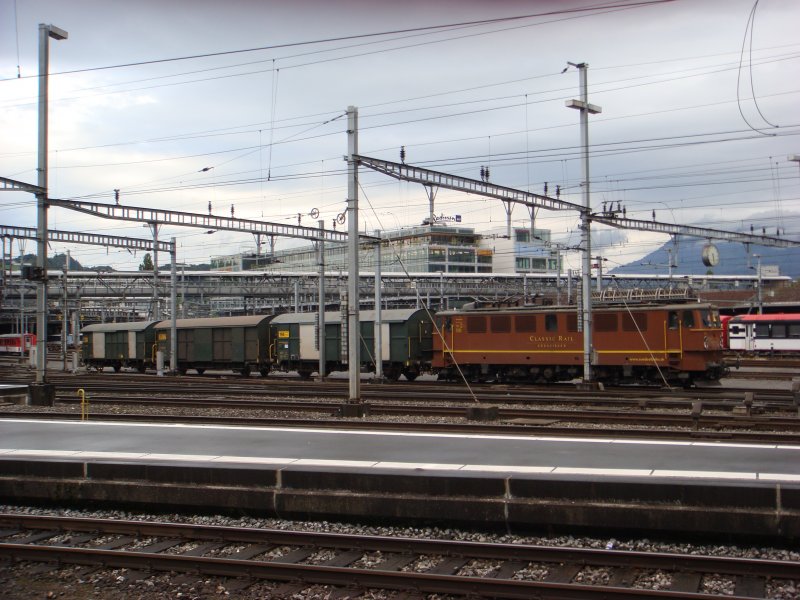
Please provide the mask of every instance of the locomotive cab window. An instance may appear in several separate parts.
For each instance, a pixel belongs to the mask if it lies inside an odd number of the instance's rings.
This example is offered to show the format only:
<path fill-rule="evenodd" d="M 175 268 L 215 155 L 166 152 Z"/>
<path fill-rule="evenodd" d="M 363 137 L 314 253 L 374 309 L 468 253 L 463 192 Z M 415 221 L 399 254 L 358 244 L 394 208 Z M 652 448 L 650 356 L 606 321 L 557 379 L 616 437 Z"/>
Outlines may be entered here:
<path fill-rule="evenodd" d="M 677 311 L 669 311 L 668 316 L 668 329 L 678 329 L 679 321 Z"/>
<path fill-rule="evenodd" d="M 683 327 L 688 328 L 693 328 L 695 325 L 695 316 L 693 311 L 683 311 L 682 317 Z"/>
<path fill-rule="evenodd" d="M 556 314 L 545 314 L 545 331 L 558 331 L 558 320 Z"/>
<path fill-rule="evenodd" d="M 701 317 L 703 326 L 707 328 L 712 327 L 720 327 L 719 313 L 715 311 L 705 310 L 701 312 Z"/>

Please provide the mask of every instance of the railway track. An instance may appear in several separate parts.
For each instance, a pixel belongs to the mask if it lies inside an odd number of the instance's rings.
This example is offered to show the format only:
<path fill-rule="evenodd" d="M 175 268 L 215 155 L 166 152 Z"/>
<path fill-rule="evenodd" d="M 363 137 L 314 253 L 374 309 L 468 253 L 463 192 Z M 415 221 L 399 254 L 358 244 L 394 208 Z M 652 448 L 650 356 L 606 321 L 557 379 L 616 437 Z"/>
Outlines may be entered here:
<path fill-rule="evenodd" d="M 226 396 L 264 394 L 277 396 L 288 395 L 297 398 L 318 398 L 347 399 L 349 387 L 345 381 L 327 379 L 323 382 L 313 382 L 290 378 L 270 379 L 229 376 L 160 377 L 134 374 L 96 375 L 74 375 L 52 374 L 47 379 L 56 385 L 57 391 L 82 389 L 96 393 L 116 393 L 128 391 L 162 393 L 173 391 L 201 395 L 220 394 L 223 389 Z M 540 386 L 500 384 L 478 384 L 470 386 L 477 402 L 542 402 L 571 404 L 590 403 L 595 406 L 629 404 L 635 405 L 659 403 L 666 407 L 673 403 L 673 407 L 687 406 L 696 401 L 740 402 L 748 392 L 760 402 L 792 403 L 794 399 L 789 389 L 762 389 L 718 387 L 669 390 L 650 386 L 621 387 L 599 391 L 580 391 L 569 385 Z M 396 383 L 367 383 L 360 389 L 365 400 L 391 400 L 400 402 L 410 397 L 427 401 L 475 401 L 465 386 L 438 382 L 417 382 Z M 32 381 L 31 373 L 4 374 L 4 382 L 26 384 Z"/>
<path fill-rule="evenodd" d="M 91 568 L 126 568 L 125 579 L 141 579 L 160 572 L 184 573 L 191 577 L 230 577 L 240 590 L 269 580 L 274 596 L 289 597 L 315 584 L 335 586 L 352 595 L 371 588 L 494 598 L 595 599 L 614 597 L 636 599 L 718 597 L 721 586 L 732 599 L 770 598 L 775 586 L 790 585 L 800 572 L 800 562 L 658 553 L 372 536 L 119 520 L 0 514 L 0 555 L 7 560 L 82 565 Z"/>

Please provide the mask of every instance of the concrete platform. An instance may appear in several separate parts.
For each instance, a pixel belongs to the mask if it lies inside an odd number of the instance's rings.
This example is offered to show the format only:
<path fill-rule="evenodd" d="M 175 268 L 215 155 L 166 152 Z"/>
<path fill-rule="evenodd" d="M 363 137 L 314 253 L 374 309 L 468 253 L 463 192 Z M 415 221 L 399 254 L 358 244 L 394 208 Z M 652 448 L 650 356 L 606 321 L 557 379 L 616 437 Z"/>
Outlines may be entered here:
<path fill-rule="evenodd" d="M 22 419 L 0 421 L 0 503 L 31 501 L 128 506 L 151 511 L 185 509 L 257 514 L 283 518 L 432 523 L 518 531 L 603 529 L 615 535 L 631 532 L 681 533 L 790 540 L 800 539 L 800 446 L 658 442 L 509 436 L 483 436 L 258 428 L 134 425 L 89 422 L 43 422 Z"/>

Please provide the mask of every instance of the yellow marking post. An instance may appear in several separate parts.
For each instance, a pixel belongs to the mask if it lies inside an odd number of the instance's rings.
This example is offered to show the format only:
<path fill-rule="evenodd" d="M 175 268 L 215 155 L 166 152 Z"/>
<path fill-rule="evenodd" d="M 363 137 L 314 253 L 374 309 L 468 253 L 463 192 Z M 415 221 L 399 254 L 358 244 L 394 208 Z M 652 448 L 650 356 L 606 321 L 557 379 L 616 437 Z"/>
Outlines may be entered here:
<path fill-rule="evenodd" d="M 89 414 L 89 409 L 88 396 L 83 388 L 77 390 L 77 394 L 81 399 L 81 421 L 88 420 Z"/>

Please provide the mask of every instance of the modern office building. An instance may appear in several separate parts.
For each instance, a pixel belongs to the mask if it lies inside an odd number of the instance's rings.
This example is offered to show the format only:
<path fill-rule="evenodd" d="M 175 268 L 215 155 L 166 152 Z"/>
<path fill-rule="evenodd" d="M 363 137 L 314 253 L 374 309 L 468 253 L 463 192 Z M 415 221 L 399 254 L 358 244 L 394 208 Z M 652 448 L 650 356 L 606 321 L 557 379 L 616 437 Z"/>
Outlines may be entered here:
<path fill-rule="evenodd" d="M 381 238 L 381 271 L 388 273 L 405 271 L 419 273 L 553 273 L 559 270 L 558 252 L 550 247 L 550 230 L 535 229 L 533 238 L 529 228 L 514 228 L 512 239 L 501 233 L 477 234 L 474 229 L 438 223 L 421 225 L 386 231 L 377 231 L 372 234 Z M 282 250 L 269 254 L 241 253 L 233 255 L 211 257 L 212 269 L 222 271 L 268 270 L 274 272 L 317 272 L 319 260 L 316 247 L 310 244 L 304 247 Z M 348 246 L 341 243 L 325 243 L 325 271 L 346 271 Z M 363 245 L 360 252 L 359 265 L 361 271 L 373 271 L 376 254 L 374 246 Z"/>

